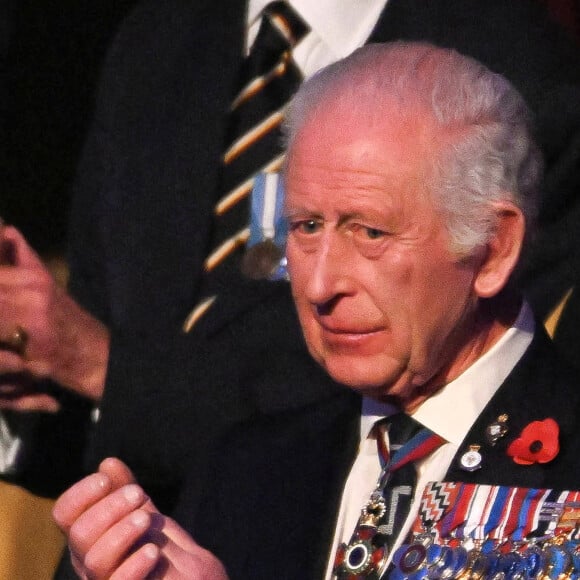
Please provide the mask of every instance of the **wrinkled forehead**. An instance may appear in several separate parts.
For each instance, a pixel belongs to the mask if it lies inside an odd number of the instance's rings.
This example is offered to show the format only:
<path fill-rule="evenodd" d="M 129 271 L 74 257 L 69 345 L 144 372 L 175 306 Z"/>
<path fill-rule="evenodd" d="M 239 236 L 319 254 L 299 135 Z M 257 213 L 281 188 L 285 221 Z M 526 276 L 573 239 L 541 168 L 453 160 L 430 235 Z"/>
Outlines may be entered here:
<path fill-rule="evenodd" d="M 431 165 L 441 140 L 433 118 L 427 113 L 416 109 L 410 114 L 408 109 L 393 106 L 380 112 L 368 107 L 359 107 L 355 109 L 339 99 L 329 101 L 326 107 L 319 107 L 308 114 L 296 129 L 288 148 L 286 164 L 286 177 L 291 176 L 309 167 L 322 164 L 330 171 L 340 171 L 346 165 L 354 169 L 360 166 L 362 172 L 371 165 L 389 174 L 413 172 L 425 177 L 427 167 Z"/>
<path fill-rule="evenodd" d="M 332 92 L 327 91 L 315 98 L 312 103 L 305 103 L 290 125 L 288 135 L 288 153 L 307 136 L 313 135 L 331 145 L 342 143 L 365 136 L 381 136 L 388 141 L 404 141 L 406 136 L 420 143 L 428 133 L 432 133 L 440 129 L 431 111 L 412 95 L 407 98 L 385 92 L 360 93 L 355 90 L 339 90 Z"/>

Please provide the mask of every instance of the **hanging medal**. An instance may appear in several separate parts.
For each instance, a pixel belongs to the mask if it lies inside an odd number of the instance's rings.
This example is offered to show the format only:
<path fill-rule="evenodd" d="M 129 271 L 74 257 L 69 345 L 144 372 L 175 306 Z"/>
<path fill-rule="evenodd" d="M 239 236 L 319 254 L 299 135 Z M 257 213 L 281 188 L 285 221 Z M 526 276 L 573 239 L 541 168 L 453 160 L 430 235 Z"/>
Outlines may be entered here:
<path fill-rule="evenodd" d="M 260 173 L 256 178 L 251 195 L 250 236 L 247 243 L 247 249 L 242 261 L 242 273 L 252 279 L 265 279 L 274 280 L 287 279 L 286 262 L 284 255 L 287 232 L 287 226 L 283 214 L 284 191 L 282 181 L 279 173 Z"/>
<path fill-rule="evenodd" d="M 384 571 L 389 555 L 386 539 L 394 532 L 391 528 L 398 505 L 398 495 L 393 495 L 387 507 L 383 491 L 388 483 L 391 474 L 405 465 L 412 463 L 428 455 L 445 442 L 443 438 L 424 428 L 402 446 L 390 457 L 386 453 L 382 458 L 384 465 L 375 488 L 369 500 L 363 508 L 353 536 L 348 544 L 343 543 L 338 547 L 332 572 L 338 580 L 358 580 L 363 577 L 372 580 L 378 579 Z M 398 490 L 412 495 L 413 491 L 410 487 L 408 490 Z M 379 451 L 381 451 L 381 444 L 379 440 Z"/>
<path fill-rule="evenodd" d="M 335 573 L 338 578 L 348 578 L 362 576 L 373 578 L 377 570 L 381 569 L 386 560 L 387 552 L 385 545 L 379 541 L 379 525 L 386 512 L 385 502 L 381 490 L 376 489 L 363 509 L 353 538 L 349 544 L 341 544 L 337 551 L 334 565 Z"/>
<path fill-rule="evenodd" d="M 397 550 L 393 558 L 395 568 L 389 578 L 397 580 L 418 579 L 440 580 L 580 580 L 580 492 L 557 492 L 547 489 L 517 488 L 468 484 L 454 484 L 454 501 L 446 506 L 442 513 L 435 509 L 430 510 L 431 521 L 425 521 L 424 509 L 420 511 L 422 525 L 413 527 L 413 541 Z M 426 488 L 422 501 L 429 505 L 436 490 L 443 489 L 446 484 L 432 484 Z"/>
<path fill-rule="evenodd" d="M 484 500 L 483 509 L 478 511 L 479 522 L 475 521 L 466 525 L 466 532 L 471 542 L 472 546 L 469 551 L 467 563 L 465 571 L 458 577 L 462 580 L 478 580 L 487 577 L 492 567 L 493 558 L 489 554 L 489 546 L 486 547 L 485 542 L 491 529 L 496 526 L 502 512 L 502 504 L 507 490 L 498 486 L 492 486 L 487 489 L 486 496 L 479 499 L 479 504 Z"/>

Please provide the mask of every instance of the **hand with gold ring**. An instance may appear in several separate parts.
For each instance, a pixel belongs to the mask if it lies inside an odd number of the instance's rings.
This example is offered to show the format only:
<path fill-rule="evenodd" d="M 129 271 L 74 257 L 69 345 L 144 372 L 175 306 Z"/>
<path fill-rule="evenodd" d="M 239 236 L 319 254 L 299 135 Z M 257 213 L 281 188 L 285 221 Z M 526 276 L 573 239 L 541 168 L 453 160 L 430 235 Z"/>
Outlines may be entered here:
<path fill-rule="evenodd" d="M 93 400 L 99 400 L 104 386 L 109 353 L 109 335 L 106 327 L 78 305 L 55 279 L 47 267 L 15 227 L 2 226 L 0 240 L 0 256 L 9 256 L 0 265 L 0 408 L 22 411 L 40 410 L 52 412 L 58 409 L 59 402 L 57 396 L 50 399 L 46 392 L 44 381 L 49 380 L 64 388 Z M 34 391 L 35 383 L 39 388 Z"/>

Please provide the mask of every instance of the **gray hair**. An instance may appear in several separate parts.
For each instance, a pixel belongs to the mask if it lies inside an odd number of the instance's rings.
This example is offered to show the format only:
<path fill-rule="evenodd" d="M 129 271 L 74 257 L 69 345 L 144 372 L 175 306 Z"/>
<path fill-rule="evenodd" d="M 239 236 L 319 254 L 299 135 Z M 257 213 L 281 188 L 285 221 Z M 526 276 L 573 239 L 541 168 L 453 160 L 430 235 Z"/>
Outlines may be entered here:
<path fill-rule="evenodd" d="M 505 78 L 492 72 L 475 60 L 450 50 L 423 43 L 396 42 L 388 44 L 367 45 L 341 61 L 323 69 L 303 84 L 290 107 L 285 126 L 287 145 L 290 149 L 297 134 L 303 125 L 320 111 L 336 105 L 340 111 L 350 111 L 362 123 L 380 126 L 381 120 L 393 116 L 410 118 L 419 112 L 428 112 L 441 130 L 442 146 L 433 151 L 431 182 L 426 185 L 445 221 L 450 237 L 450 249 L 461 256 L 467 256 L 488 241 L 494 232 L 496 218 L 491 206 L 494 201 L 510 201 L 520 208 L 526 221 L 526 231 L 531 231 L 536 217 L 542 168 L 542 158 L 532 136 L 531 114 L 521 95 Z"/>

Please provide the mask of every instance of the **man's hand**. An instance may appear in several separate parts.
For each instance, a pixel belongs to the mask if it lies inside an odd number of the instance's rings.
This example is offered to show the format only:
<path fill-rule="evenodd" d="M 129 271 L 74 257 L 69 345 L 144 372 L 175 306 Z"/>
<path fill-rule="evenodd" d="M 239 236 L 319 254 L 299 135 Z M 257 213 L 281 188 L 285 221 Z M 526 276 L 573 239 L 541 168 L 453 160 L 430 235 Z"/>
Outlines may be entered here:
<path fill-rule="evenodd" d="M 73 566 L 80 578 L 122 580 L 162 578 L 168 580 L 186 579 L 205 580 L 227 580 L 227 575 L 221 563 L 209 552 L 200 547 L 177 523 L 161 514 L 138 485 L 127 467 L 117 459 L 107 459 L 100 464 L 98 472 L 90 475 L 73 486 L 58 499 L 52 512 L 57 524 L 67 537 Z"/>
<path fill-rule="evenodd" d="M 99 400 L 103 392 L 109 349 L 109 335 L 105 326 L 81 308 L 56 282 L 44 264 L 15 228 L 4 226 L 0 238 L 0 252 L 2 259 L 0 266 L 0 409 L 57 411 L 58 404 L 55 398 L 38 390 L 36 383 L 40 380 L 49 379 L 90 399 Z"/>

